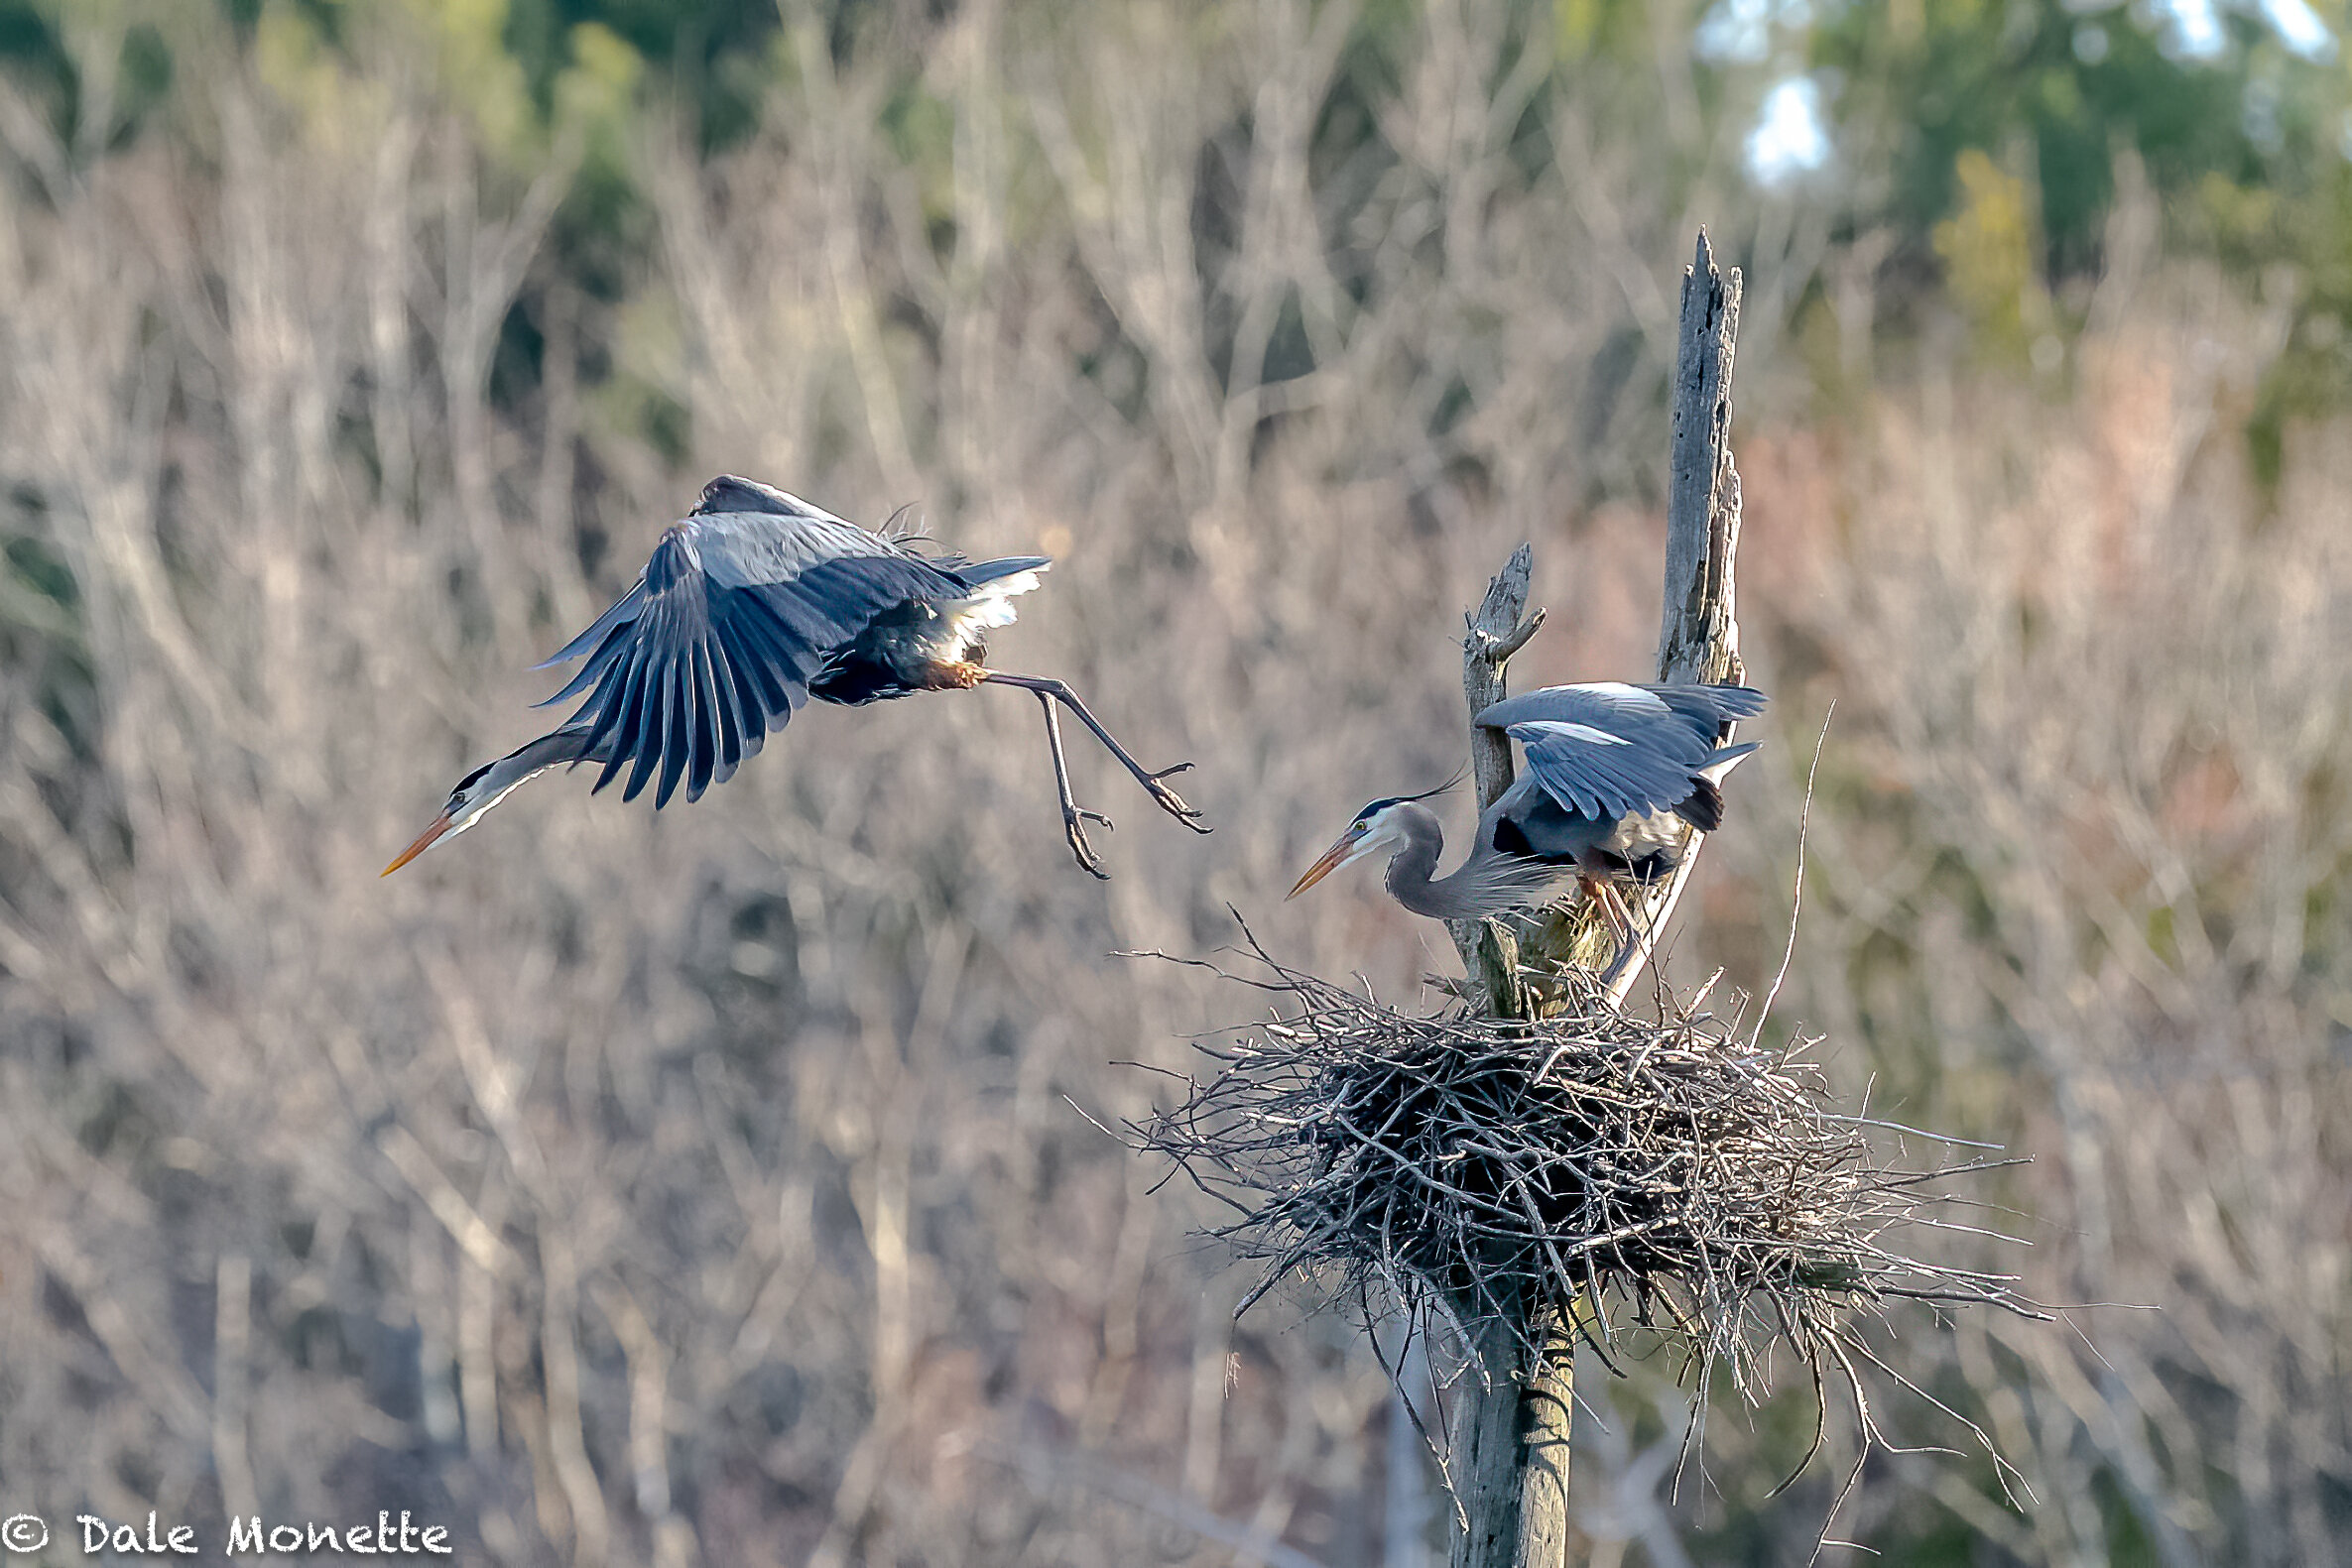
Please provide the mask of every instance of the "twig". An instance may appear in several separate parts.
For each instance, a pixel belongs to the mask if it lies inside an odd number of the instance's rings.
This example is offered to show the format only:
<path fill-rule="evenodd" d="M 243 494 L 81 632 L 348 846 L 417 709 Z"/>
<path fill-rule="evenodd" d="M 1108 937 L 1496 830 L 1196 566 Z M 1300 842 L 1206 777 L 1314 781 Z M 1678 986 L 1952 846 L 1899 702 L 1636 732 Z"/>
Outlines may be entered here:
<path fill-rule="evenodd" d="M 1795 869 L 1793 879 L 1791 919 L 1788 938 L 1781 963 L 1758 1016 L 1750 1043 L 1753 1047 L 1778 999 L 1792 964 L 1799 920 L 1809 818 L 1818 767 L 1830 723 L 1834 716 L 1834 698 L 1825 714 L 1808 771 L 1800 816 Z"/>
<path fill-rule="evenodd" d="M 1473 1007 L 1417 1017 L 1279 962 L 1251 937 L 1245 950 L 1286 1000 L 1275 1016 L 1199 1046 L 1219 1069 L 1127 1136 L 1241 1211 L 1216 1233 L 1264 1268 L 1244 1307 L 1285 1277 L 1335 1280 L 1376 1321 L 1375 1302 L 1438 1314 L 1474 1346 L 1504 1323 L 1523 1367 L 1543 1352 L 1538 1325 L 1592 1318 L 1608 1329 L 1608 1303 L 1687 1350 L 1685 1373 L 1703 1400 L 1707 1367 L 1722 1364 L 1744 1398 L 1765 1396 L 1771 1348 L 1785 1345 L 1815 1381 L 1876 1366 L 1861 1327 L 1894 1300 L 1989 1305 L 2041 1317 L 2007 1277 L 1911 1257 L 1892 1242 L 1903 1226 L 1973 1232 L 1934 1211 L 1955 1198 L 1942 1185 L 2008 1163 L 1975 1156 L 1927 1170 L 1893 1166 L 1872 1152 L 1872 1137 L 1933 1137 L 1836 1110 L 1806 1036 L 1767 1049 L 1754 1032 L 1668 1001 L 1657 1022 L 1626 1016 L 1593 987 L 1568 986 L 1561 1015 L 1498 1020 Z M 1483 1367 L 1477 1398 L 1518 1394 Z"/>

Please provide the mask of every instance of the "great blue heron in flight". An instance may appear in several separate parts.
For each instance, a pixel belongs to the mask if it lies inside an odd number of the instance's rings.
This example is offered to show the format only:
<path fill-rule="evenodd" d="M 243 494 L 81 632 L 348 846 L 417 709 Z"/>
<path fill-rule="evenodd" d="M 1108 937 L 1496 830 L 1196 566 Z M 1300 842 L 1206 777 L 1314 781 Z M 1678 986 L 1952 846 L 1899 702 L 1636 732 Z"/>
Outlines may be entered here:
<path fill-rule="evenodd" d="M 1677 863 L 1682 836 L 1675 819 L 1707 832 L 1721 824 L 1723 776 L 1758 746 L 1720 744 L 1731 722 L 1762 712 L 1767 697 L 1746 685 L 1594 682 L 1544 688 L 1497 702 L 1475 715 L 1477 725 L 1503 730 L 1522 744 L 1527 768 L 1480 816 L 1469 855 L 1443 879 L 1433 875 L 1443 847 L 1442 829 L 1422 795 L 1386 798 L 1366 804 L 1336 842 L 1300 878 L 1288 897 L 1295 898 L 1343 865 L 1391 850 L 1386 887 L 1401 905 L 1418 913 L 1445 919 L 1480 918 L 1547 901 L 1571 875 L 1582 880 L 1625 938 L 1633 935 L 1631 917 L 1610 884 L 1615 877 L 1655 880 Z"/>
<path fill-rule="evenodd" d="M 561 727 L 462 778 L 440 813 L 383 874 L 469 827 L 517 785 L 553 766 L 599 764 L 598 790 L 629 769 L 623 799 L 634 799 L 658 775 L 655 807 L 665 806 L 682 780 L 688 801 L 727 778 L 810 697 L 851 706 L 926 691 L 1003 684 L 1031 691 L 1042 704 L 1067 843 L 1082 869 L 1106 877 L 1083 826 L 1110 822 L 1072 799 L 1056 703 L 1080 720 L 1168 813 L 1197 832 L 1210 831 L 1164 781 L 1190 763 L 1154 772 L 1137 763 L 1062 680 L 985 669 L 984 634 L 1016 620 L 1012 598 L 1036 587 L 1048 557 L 1018 556 L 973 563 L 952 555 L 925 555 L 767 485 L 724 475 L 709 482 L 689 515 L 664 533 L 634 588 L 539 668 L 585 657 L 571 681 L 541 707 L 586 693 L 581 706 Z"/>

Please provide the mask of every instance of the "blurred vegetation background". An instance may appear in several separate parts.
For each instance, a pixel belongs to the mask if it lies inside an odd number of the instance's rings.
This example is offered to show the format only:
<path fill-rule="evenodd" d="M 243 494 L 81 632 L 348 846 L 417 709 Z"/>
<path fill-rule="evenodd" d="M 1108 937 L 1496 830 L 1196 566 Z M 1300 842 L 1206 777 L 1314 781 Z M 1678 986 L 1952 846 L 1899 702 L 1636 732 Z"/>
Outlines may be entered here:
<path fill-rule="evenodd" d="M 1674 1368 L 1585 1369 L 1575 1488 L 1594 1563 L 1802 1562 L 1822 1529 L 1907 1564 L 2318 1563 L 2352 1556 L 2352 86 L 2333 1 L 1247 0 L 1082 7 L 1029 0 L 0 0 L 0 1502 L 52 1517 L 348 1519 L 409 1507 L 478 1563 L 1423 1563 L 1442 1535 L 1428 1477 L 1361 1338 L 1302 1291 L 1230 1320 L 1243 1281 L 1190 1233 L 1216 1216 L 1079 1118 L 1137 1114 L 1201 1031 L 1252 1007 L 1191 972 L 1105 955 L 1217 948 L 1236 905 L 1287 959 L 1408 999 L 1449 950 L 1361 878 L 1285 908 L 1279 894 L 1363 799 L 1442 780 L 1460 755 L 1456 616 L 1523 537 L 1553 620 L 1514 670 L 1521 685 L 1651 667 L 1675 285 L 1700 222 L 1748 277 L 1739 368 L 1747 656 L 1777 701 L 1668 969 L 1761 992 L 1786 941 L 1805 761 L 1833 697 L 1782 1028 L 1808 1025 L 1855 1102 L 2033 1156 L 1985 1191 L 2032 1294 L 2088 1307 L 2057 1326 L 1898 1318 L 1883 1422 L 1913 1442 L 1954 1439 L 1928 1394 L 1985 1425 L 2032 1490 L 2008 1497 L 1981 1456 L 1878 1452 L 1833 1517 L 1850 1439 L 1774 1497 L 1810 1435 L 1812 1390 L 1718 1414 L 1678 1489 Z M 804 716 L 736 783 L 662 817 L 554 778 L 392 883 L 374 877 L 464 769 L 532 734 L 533 664 L 626 585 L 655 536 L 716 471 L 750 473 L 870 523 L 906 502 L 950 544 L 1060 557 L 997 662 L 1069 676 L 1150 761 L 1191 757 L 1217 835 L 1196 843 L 1084 761 L 1086 795 L 1122 818 L 1104 887 L 1068 865 L 1027 703 L 980 695 Z"/>

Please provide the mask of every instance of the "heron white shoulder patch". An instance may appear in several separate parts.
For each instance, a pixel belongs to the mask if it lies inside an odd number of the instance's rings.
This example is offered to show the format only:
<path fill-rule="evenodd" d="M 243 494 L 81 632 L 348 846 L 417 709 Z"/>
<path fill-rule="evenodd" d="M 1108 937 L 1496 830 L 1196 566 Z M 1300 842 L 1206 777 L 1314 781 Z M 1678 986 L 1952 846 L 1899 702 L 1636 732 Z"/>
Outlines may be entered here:
<path fill-rule="evenodd" d="M 1511 726 L 1508 733 L 1526 745 L 1550 740 L 1562 740 L 1594 745 L 1623 746 L 1633 744 L 1628 738 L 1585 724 L 1555 721 L 1529 721 Z"/>
<path fill-rule="evenodd" d="M 1655 693 L 1633 684 L 1616 681 L 1585 682 L 1581 688 L 1614 702 L 1625 703 L 1645 713 L 1664 713 L 1670 711 L 1669 705 Z"/>

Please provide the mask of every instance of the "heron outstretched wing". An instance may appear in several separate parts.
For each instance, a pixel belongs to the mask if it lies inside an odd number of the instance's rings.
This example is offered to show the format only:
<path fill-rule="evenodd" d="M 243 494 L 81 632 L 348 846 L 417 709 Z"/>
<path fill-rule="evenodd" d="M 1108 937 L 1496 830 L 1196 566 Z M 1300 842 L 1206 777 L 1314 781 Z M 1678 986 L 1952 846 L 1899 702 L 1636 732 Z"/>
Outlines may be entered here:
<path fill-rule="evenodd" d="M 1763 692 L 1737 684 L 1590 682 L 1547 687 L 1507 698 L 1484 709 L 1475 718 L 1478 725 L 1502 729 L 1532 721 L 1587 725 L 1627 739 L 1642 740 L 1698 764 L 1717 746 L 1723 725 L 1760 714 L 1768 703 Z"/>
<path fill-rule="evenodd" d="M 1529 769 L 1549 795 L 1565 808 L 1583 815 L 1617 817 L 1671 809 L 1691 795 L 1700 783 L 1699 771 L 1722 760 L 1716 748 L 1724 724 L 1762 712 L 1767 698 L 1753 688 L 1727 684 L 1637 684 L 1596 682 L 1545 688 L 1495 703 L 1477 715 L 1479 725 L 1503 729 L 1524 746 Z"/>
<path fill-rule="evenodd" d="M 1670 809 L 1689 795 L 1695 786 L 1693 765 L 1643 740 L 1624 737 L 1591 725 L 1538 720 L 1508 726 L 1508 733 L 1523 744 L 1529 771 L 1547 793 L 1563 807 L 1582 816 L 1606 819 Z"/>
<path fill-rule="evenodd" d="M 711 482 L 691 514 L 662 536 L 636 585 L 546 664 L 585 657 L 583 667 L 544 706 L 587 694 L 565 728 L 587 725 L 583 754 L 602 753 L 598 790 L 629 766 L 624 798 L 634 799 L 659 770 L 656 806 L 665 805 L 682 778 L 691 801 L 713 782 L 722 782 L 804 703 L 828 651 L 856 637 L 882 613 L 911 599 L 953 599 L 968 591 L 953 562 L 928 560 L 786 493 L 729 476 Z"/>

